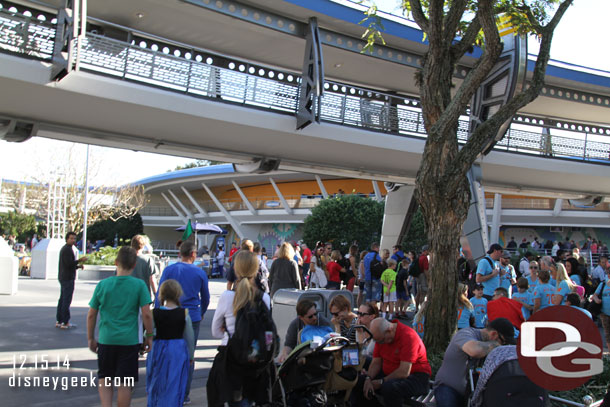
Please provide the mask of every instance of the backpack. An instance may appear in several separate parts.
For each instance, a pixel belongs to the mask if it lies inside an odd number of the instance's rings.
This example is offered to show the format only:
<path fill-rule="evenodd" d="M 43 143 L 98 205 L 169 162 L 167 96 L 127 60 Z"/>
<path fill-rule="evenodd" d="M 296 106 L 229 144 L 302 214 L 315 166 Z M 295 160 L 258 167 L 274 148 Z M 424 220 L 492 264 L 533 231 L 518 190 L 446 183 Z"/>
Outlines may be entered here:
<path fill-rule="evenodd" d="M 248 304 L 239 310 L 236 317 L 234 334 L 230 337 L 227 345 L 228 357 L 231 362 L 243 369 L 242 371 L 255 377 L 263 369 L 269 365 L 277 355 L 279 348 L 279 339 L 276 328 L 271 316 L 271 312 L 262 299 L 262 292 L 259 291 L 256 295 L 253 303 Z"/>
<path fill-rule="evenodd" d="M 408 272 L 409 275 L 415 278 L 419 277 L 421 273 L 421 269 L 419 267 L 419 255 L 411 264 L 409 267 Z"/>
<path fill-rule="evenodd" d="M 370 263 L 370 273 L 372 278 L 377 280 L 381 278 L 381 276 L 387 267 L 386 266 L 385 262 L 382 261 L 377 258 L 378 254 L 376 253 L 375 253 L 373 258 Z"/>

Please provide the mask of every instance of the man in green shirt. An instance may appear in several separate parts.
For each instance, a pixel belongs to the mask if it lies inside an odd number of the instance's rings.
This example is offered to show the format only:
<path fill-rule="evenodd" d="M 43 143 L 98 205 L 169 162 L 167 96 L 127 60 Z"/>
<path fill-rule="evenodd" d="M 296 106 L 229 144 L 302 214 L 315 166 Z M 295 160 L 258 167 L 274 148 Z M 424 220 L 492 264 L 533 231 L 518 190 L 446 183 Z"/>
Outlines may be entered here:
<path fill-rule="evenodd" d="M 135 267 L 137 259 L 137 252 L 129 247 L 122 247 L 116 257 L 117 274 L 99 282 L 93 294 L 87 318 L 87 333 L 89 349 L 98 355 L 98 386 L 100 399 L 102 406 L 112 406 L 113 384 L 117 387 L 117 402 L 119 406 L 129 406 L 131 399 L 131 390 L 138 378 L 138 356 L 140 347 L 138 333 L 138 311 L 141 310 L 146 333 L 145 338 L 145 352 L 150 351 L 152 344 L 152 316 L 149 305 L 151 301 L 149 290 L 143 281 L 130 275 Z M 98 313 L 100 314 L 100 319 L 97 342 L 94 336 Z"/>

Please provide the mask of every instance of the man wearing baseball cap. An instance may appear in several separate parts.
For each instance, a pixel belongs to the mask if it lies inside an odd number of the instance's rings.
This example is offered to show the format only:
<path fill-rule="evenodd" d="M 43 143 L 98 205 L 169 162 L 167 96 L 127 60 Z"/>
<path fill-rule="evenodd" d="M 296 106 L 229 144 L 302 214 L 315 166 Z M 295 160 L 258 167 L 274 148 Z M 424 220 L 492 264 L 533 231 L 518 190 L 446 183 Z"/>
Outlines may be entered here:
<path fill-rule="evenodd" d="M 479 359 L 483 358 L 495 348 L 501 345 L 516 344 L 514 329 L 510 321 L 502 317 L 489 322 L 486 328 L 482 329 L 470 328 L 463 328 L 456 333 L 451 340 L 444 355 L 442 364 L 435 377 L 434 390 L 437 407 L 464 407 L 466 400 L 466 394 L 468 383 L 468 369 L 475 366 Z"/>
<path fill-rule="evenodd" d="M 499 244 L 495 243 L 490 246 L 485 257 L 479 261 L 476 273 L 476 284 L 483 284 L 483 297 L 490 301 L 494 294 L 495 289 L 500 286 L 500 270 L 498 261 L 502 255 L 504 249 Z"/>

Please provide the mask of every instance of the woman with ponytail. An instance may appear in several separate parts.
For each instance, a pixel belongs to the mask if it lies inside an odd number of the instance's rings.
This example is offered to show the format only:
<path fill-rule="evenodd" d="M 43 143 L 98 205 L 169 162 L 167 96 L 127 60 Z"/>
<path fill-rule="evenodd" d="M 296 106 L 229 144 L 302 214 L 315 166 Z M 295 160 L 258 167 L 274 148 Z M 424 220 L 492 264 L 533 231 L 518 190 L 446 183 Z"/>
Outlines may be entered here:
<path fill-rule="evenodd" d="M 233 290 L 224 291 L 221 295 L 212 322 L 212 336 L 222 340 L 209 375 L 207 385 L 208 405 L 213 406 L 223 405 L 224 402 L 228 402 L 230 406 L 244 406 L 248 405 L 249 392 L 245 382 L 242 387 L 238 384 L 243 381 L 237 379 L 240 374 L 239 369 L 233 369 L 227 357 L 227 345 L 230 339 L 235 333 L 236 316 L 240 310 L 248 305 L 254 305 L 257 298 L 263 301 L 267 309 L 270 309 L 270 298 L 268 294 L 262 292 L 257 288 L 255 280 L 259 267 L 258 257 L 254 253 L 243 250 L 237 253 L 233 260 L 237 281 L 233 286 Z"/>

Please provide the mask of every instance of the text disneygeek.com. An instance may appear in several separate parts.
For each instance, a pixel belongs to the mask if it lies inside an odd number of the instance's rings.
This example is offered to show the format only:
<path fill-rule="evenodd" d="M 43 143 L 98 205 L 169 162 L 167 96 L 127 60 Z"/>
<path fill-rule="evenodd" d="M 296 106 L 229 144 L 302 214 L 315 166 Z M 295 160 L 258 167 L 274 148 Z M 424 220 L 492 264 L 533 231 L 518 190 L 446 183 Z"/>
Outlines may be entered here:
<path fill-rule="evenodd" d="M 67 390 L 71 388 L 82 387 L 98 387 L 98 378 L 91 371 L 88 377 L 84 376 L 78 377 L 74 376 L 70 377 L 66 376 L 59 377 L 39 376 L 25 376 L 20 373 L 14 373 L 9 378 L 9 387 L 16 388 L 48 388 L 54 390 Z M 135 387 L 135 379 L 132 377 L 123 378 L 119 377 L 106 377 L 99 379 L 105 386 L 124 386 Z"/>

